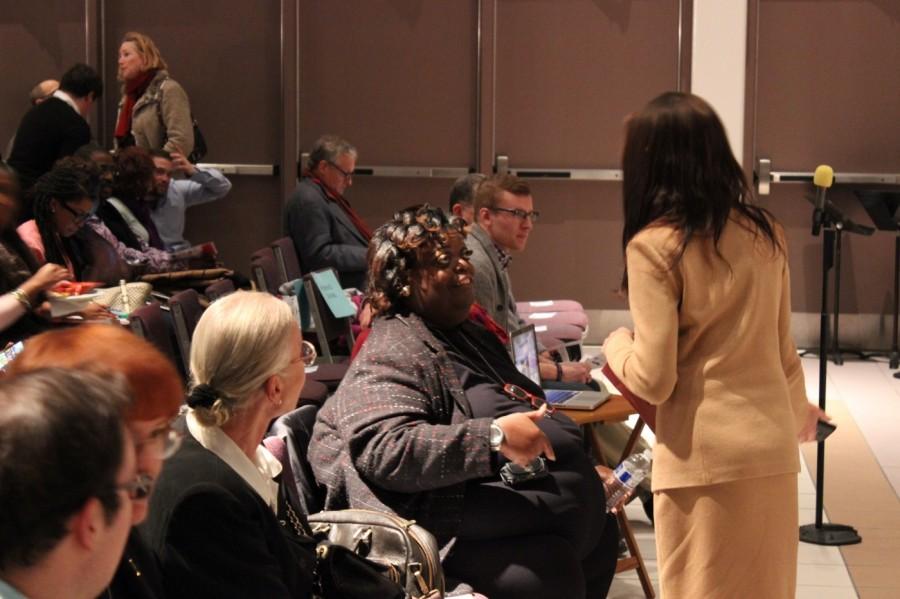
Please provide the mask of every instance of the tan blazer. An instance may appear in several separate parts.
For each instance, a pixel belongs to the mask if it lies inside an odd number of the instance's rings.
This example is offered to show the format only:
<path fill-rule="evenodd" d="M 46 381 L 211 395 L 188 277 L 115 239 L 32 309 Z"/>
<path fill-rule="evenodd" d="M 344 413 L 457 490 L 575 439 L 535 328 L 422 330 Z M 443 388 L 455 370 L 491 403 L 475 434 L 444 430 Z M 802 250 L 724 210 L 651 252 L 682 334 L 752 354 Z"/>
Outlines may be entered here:
<path fill-rule="evenodd" d="M 136 145 L 148 149 L 163 149 L 170 152 L 181 150 L 186 157 L 192 152 L 194 145 L 194 134 L 189 99 L 183 87 L 169 76 L 167 71 L 160 69 L 151 81 L 145 92 L 135 103 L 132 115 L 132 132 Z M 120 112 L 125 99 L 123 95 L 118 106 Z"/>
<path fill-rule="evenodd" d="M 807 401 L 801 364 L 790 331 L 791 304 L 789 271 L 785 253 L 774 249 L 764 238 L 755 234 L 746 220 L 734 221 L 734 213 L 722 232 L 717 254 L 711 239 L 697 237 L 690 241 L 681 260 L 672 266 L 678 250 L 679 234 L 670 226 L 652 226 L 643 230 L 628 243 L 626 258 L 629 281 L 629 303 L 634 322 L 634 338 L 622 332 L 611 337 L 605 350 L 611 368 L 633 392 L 658 405 L 653 490 L 703 485 L 799 471 L 796 434 L 806 410 Z M 782 230 L 775 225 L 782 247 L 786 248 Z"/>

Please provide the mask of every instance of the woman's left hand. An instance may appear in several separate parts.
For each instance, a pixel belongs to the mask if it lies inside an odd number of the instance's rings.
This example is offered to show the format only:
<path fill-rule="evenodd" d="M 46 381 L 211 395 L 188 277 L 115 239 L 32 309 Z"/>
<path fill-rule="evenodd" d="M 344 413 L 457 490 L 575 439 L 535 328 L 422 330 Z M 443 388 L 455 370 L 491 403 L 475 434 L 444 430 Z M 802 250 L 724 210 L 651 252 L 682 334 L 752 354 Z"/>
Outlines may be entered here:
<path fill-rule="evenodd" d="M 830 421 L 831 417 L 816 405 L 808 402 L 805 418 L 803 425 L 798 433 L 798 441 L 801 443 L 816 441 L 817 424 L 818 420 Z"/>

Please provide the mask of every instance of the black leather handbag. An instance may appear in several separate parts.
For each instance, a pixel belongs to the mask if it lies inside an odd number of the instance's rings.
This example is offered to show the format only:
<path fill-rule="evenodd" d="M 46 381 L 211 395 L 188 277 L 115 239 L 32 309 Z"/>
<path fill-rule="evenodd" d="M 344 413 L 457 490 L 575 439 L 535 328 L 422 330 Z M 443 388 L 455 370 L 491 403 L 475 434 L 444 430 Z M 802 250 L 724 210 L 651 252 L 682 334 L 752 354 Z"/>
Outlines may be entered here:
<path fill-rule="evenodd" d="M 445 582 L 440 562 L 439 549 L 433 535 L 413 521 L 406 520 L 395 515 L 376 511 L 359 509 L 336 510 L 312 514 L 308 518 L 313 537 L 320 541 L 320 552 L 323 542 L 343 547 L 383 569 L 383 574 L 402 587 L 410 597 L 428 599 L 442 597 L 445 589 Z"/>

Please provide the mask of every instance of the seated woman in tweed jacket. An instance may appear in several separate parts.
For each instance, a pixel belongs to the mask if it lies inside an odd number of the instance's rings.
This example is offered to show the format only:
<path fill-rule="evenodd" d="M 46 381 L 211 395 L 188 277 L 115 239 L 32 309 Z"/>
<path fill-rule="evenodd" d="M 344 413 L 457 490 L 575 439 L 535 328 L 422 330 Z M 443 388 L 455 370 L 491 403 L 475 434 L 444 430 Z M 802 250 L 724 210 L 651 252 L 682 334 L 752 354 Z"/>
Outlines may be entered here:
<path fill-rule="evenodd" d="M 465 582 L 494 599 L 505 597 L 605 597 L 614 571 L 618 536 L 615 520 L 605 513 L 603 484 L 585 452 L 578 427 L 565 416 L 547 413 L 541 389 L 519 373 L 495 335 L 466 318 L 473 302 L 472 273 L 460 220 L 448 220 L 440 210 L 426 205 L 402 211 L 374 234 L 369 250 L 369 297 L 376 315 L 370 335 L 335 395 L 327 401 L 319 413 L 308 454 L 317 478 L 327 489 L 326 508 L 365 508 L 393 512 L 426 526 L 450 552 L 443 565 L 448 576 Z M 502 483 L 497 473 L 507 461 L 525 466 L 543 454 L 548 462 L 546 476 L 512 486 Z M 510 389 L 510 384 L 525 390 L 527 395 Z"/>

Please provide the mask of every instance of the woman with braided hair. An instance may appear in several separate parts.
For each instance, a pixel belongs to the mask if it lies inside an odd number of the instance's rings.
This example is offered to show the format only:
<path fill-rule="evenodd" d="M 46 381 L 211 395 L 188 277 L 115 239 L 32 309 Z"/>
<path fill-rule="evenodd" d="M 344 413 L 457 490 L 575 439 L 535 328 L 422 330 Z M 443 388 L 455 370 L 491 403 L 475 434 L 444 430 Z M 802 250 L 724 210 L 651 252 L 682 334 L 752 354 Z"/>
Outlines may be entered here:
<path fill-rule="evenodd" d="M 66 266 L 73 281 L 78 279 L 85 262 L 71 239 L 90 217 L 94 209 L 93 190 L 89 176 L 82 170 L 70 165 L 62 165 L 56 167 L 39 178 L 32 190 L 35 218 L 20 225 L 17 230 L 20 236 L 32 251 L 39 264 L 52 263 Z"/>
<path fill-rule="evenodd" d="M 319 411 L 308 455 L 317 480 L 326 488 L 326 509 L 363 508 L 392 512 L 425 526 L 450 553 L 442 565 L 449 578 L 495 598 L 605 597 L 615 569 L 618 535 L 615 519 L 606 514 L 603 482 L 586 454 L 579 428 L 569 419 L 548 409 L 541 389 L 518 371 L 495 334 L 468 318 L 474 299 L 472 276 L 461 220 L 446 217 L 440 209 L 425 205 L 402 210 L 374 233 L 368 251 L 368 298 L 375 316 L 369 337 L 336 392 Z M 531 468 L 531 478 L 501 482 L 500 472 L 515 472 L 508 464 Z"/>

